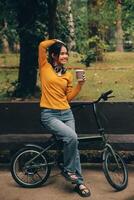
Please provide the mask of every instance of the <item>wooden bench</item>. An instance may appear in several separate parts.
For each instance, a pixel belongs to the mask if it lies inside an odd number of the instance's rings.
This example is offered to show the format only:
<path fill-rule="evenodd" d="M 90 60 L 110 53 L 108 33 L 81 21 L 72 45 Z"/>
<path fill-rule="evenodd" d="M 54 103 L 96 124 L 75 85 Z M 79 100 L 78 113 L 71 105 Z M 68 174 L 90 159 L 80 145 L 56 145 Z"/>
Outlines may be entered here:
<path fill-rule="evenodd" d="M 51 134 L 41 126 L 40 121 L 40 115 L 39 102 L 1 102 L 0 105 L 0 149 L 5 149 L 14 150 L 24 144 L 29 143 L 43 144 L 45 142 L 51 137 Z M 104 102 L 106 103 L 99 103 L 98 106 L 99 109 L 105 117 L 102 117 L 102 122 L 109 138 L 109 139 L 116 149 L 120 150 L 129 151 L 134 151 L 134 103 L 129 102 L 125 102 L 117 103 L 116 102 L 112 103 Z M 75 117 L 76 125 L 76 130 L 79 137 L 85 137 L 89 135 L 97 135 L 97 129 L 91 107 L 89 107 L 89 103 L 83 107 L 73 107 L 82 103 L 83 102 L 72 102 L 71 104 L 73 112 Z M 100 145 L 99 141 L 84 141 L 80 145 L 80 149 L 99 149 Z"/>

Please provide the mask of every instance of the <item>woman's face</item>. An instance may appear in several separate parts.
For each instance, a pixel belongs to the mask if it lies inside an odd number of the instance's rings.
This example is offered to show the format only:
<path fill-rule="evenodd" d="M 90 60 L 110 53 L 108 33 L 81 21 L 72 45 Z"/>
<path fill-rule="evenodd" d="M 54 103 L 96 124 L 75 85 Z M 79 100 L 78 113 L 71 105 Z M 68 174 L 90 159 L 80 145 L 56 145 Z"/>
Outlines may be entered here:
<path fill-rule="evenodd" d="M 58 64 L 62 64 L 63 65 L 67 63 L 68 59 L 68 52 L 65 46 L 62 46 L 61 49 L 59 56 L 59 57 L 56 58 L 57 65 Z"/>

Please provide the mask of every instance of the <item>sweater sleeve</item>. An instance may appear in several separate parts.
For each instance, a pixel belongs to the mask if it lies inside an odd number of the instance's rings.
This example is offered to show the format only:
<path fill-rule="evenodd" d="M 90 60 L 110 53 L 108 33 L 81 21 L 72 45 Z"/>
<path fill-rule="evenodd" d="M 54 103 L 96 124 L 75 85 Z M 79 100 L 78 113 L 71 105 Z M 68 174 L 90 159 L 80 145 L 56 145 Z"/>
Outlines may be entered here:
<path fill-rule="evenodd" d="M 56 41 L 57 40 L 52 39 L 54 40 L 48 40 L 42 41 L 39 45 L 39 56 L 38 59 L 40 68 L 41 67 L 45 65 L 48 61 L 47 60 L 47 48 L 54 44 Z"/>
<path fill-rule="evenodd" d="M 73 80 L 72 76 L 72 74 L 68 83 L 67 90 L 67 94 L 66 92 L 68 102 L 69 102 L 75 98 L 77 96 L 81 89 L 81 87 L 78 83 L 74 88 L 72 85 L 72 78 Z"/>

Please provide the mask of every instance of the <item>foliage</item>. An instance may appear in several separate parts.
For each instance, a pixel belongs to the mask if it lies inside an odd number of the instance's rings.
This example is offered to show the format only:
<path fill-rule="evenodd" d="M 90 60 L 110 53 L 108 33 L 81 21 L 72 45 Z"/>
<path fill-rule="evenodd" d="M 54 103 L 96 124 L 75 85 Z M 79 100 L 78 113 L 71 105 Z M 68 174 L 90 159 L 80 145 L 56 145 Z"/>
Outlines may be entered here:
<path fill-rule="evenodd" d="M 134 10 L 134 0 L 124 0 L 123 3 L 123 13 L 122 17 L 123 21 L 124 39 L 124 43 L 126 50 L 130 51 L 134 50 L 134 14 L 133 16 Z"/>
<path fill-rule="evenodd" d="M 81 52 L 85 49 L 86 44 L 85 44 L 89 36 L 91 29 L 91 24 L 96 21 L 98 32 L 98 36 L 103 40 L 109 45 L 109 50 L 114 50 L 115 44 L 115 28 L 116 18 L 115 1 L 111 0 L 105 0 L 97 1 L 96 11 L 92 5 L 92 1 L 90 1 L 90 6 L 87 13 L 87 0 L 83 1 L 84 0 L 73 0 L 72 5 L 75 22 L 75 30 L 77 47 L 76 51 Z M 11 50 L 13 49 L 13 43 L 19 41 L 19 37 L 17 32 L 18 26 L 16 19 L 16 14 L 15 9 L 17 9 L 17 2 L 21 2 L 21 1 L 9 0 L 0 0 L 0 8 L 1 12 L 0 17 L 0 39 L 5 36 L 8 40 Z M 134 8 L 134 0 L 122 0 L 122 18 L 124 34 L 124 43 L 126 50 L 133 50 L 134 42 L 134 32 L 133 34 L 134 26 L 134 20 L 133 16 Z M 37 0 L 37 14 L 36 12 L 37 18 L 36 22 L 34 25 L 34 32 L 40 39 L 48 37 L 48 10 L 46 0 Z M 55 36 L 62 39 L 66 42 L 68 38 L 68 33 L 69 35 L 67 24 L 67 14 L 65 6 L 66 0 L 59 0 L 58 3 L 56 22 L 56 32 Z M 7 27 L 4 29 L 4 19 L 7 23 Z M 31 27 L 26 26 L 30 32 Z M 22 1 L 22 3 L 22 4 L 26 4 L 26 1 Z M 79 11 L 79 16 L 78 14 Z"/>
<path fill-rule="evenodd" d="M 80 53 L 83 53 L 86 47 L 86 45 L 88 37 L 88 31 L 87 14 L 87 10 L 86 5 L 82 3 L 79 0 L 79 4 L 77 1 L 76 4 L 71 5 L 73 6 L 73 10 L 75 23 L 75 27 L 76 43 L 76 51 Z M 80 11 L 78 16 L 78 10 Z"/>
<path fill-rule="evenodd" d="M 56 30 L 55 37 L 60 39 L 66 43 L 67 43 L 69 35 L 68 25 L 67 20 L 67 13 L 68 15 L 67 10 L 65 0 L 60 0 L 58 4 L 56 15 Z"/>
<path fill-rule="evenodd" d="M 17 29 L 16 15 L 14 11 L 14 9 L 13 11 L 10 3 L 10 0 L 0 0 L 0 8 L 1 12 L 0 17 L 0 39 L 2 45 L 2 43 L 2 38 L 6 38 L 9 43 L 10 47 L 10 50 L 13 51 L 13 45 L 14 43 L 19 41 L 19 37 L 18 36 L 16 28 Z M 2 46 L 1 44 L 0 49 L 1 52 L 2 50 Z"/>
<path fill-rule="evenodd" d="M 95 61 L 101 61 L 103 60 L 104 52 L 105 51 L 107 47 L 104 42 L 105 41 L 103 41 L 97 36 L 93 36 L 95 37 L 92 37 L 88 40 L 87 45 L 88 43 L 88 47 L 86 48 L 87 50 L 85 54 L 85 58 L 82 61 L 87 67 L 91 65 L 89 64 Z"/>
<path fill-rule="evenodd" d="M 104 41 L 109 45 L 110 45 L 111 39 L 112 41 L 115 37 L 115 22 L 116 18 L 115 7 L 115 1 L 107 0 L 100 0 L 102 1 L 95 0 L 96 4 L 95 5 L 93 0 L 93 2 L 89 0 L 88 9 L 88 17 L 89 35 L 91 37 L 96 35 L 101 38 L 100 39 Z"/>

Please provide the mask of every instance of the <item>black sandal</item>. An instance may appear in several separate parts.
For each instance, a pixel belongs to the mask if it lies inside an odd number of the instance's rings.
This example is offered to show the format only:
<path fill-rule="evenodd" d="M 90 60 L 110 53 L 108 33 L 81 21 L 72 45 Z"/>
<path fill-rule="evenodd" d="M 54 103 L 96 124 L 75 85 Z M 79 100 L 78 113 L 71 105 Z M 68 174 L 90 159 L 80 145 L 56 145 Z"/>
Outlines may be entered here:
<path fill-rule="evenodd" d="M 75 173 L 66 171 L 62 171 L 61 173 L 66 179 L 67 180 L 73 183 L 73 184 L 77 183 L 78 178 Z"/>
<path fill-rule="evenodd" d="M 83 184 L 80 184 L 84 186 L 85 187 L 81 189 L 80 186 L 81 185 L 76 185 L 74 189 L 74 191 L 78 193 L 81 197 L 89 197 L 91 194 L 90 190 Z"/>

